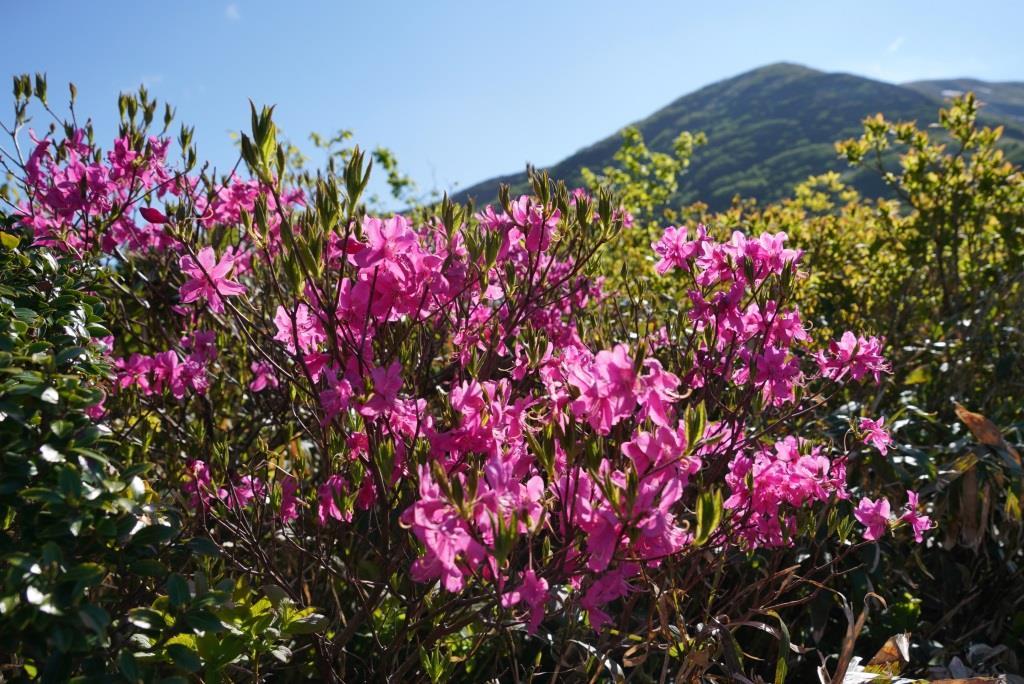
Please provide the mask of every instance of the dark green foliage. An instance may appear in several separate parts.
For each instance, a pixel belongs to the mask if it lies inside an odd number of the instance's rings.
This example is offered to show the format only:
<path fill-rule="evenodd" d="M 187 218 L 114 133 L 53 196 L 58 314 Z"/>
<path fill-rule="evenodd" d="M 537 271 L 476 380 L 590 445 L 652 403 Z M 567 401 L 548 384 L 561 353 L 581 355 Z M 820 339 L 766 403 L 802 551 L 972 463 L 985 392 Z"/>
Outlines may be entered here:
<path fill-rule="evenodd" d="M 0 564 L 0 657 L 5 662 L 4 681 L 37 678 L 58 683 L 81 676 L 109 681 L 151 681 L 204 669 L 212 682 L 227 672 L 258 672 L 260 659 L 290 660 L 292 639 L 319 629 L 319 615 L 297 609 L 284 597 L 262 598 L 229 578 L 209 589 L 203 571 L 191 572 L 191 582 L 172 570 L 216 567 L 204 539 L 183 540 L 179 518 L 142 479 L 150 464 L 125 465 L 125 436 L 113 435 L 90 418 L 86 411 L 101 402 L 110 370 L 98 339 L 110 333 L 103 326 L 104 302 L 90 293 L 100 275 L 99 266 L 30 245 L 31 237 L 0 215 Z"/>
<path fill-rule="evenodd" d="M 136 605 L 152 591 L 151 579 L 167 572 L 157 553 L 179 530 L 177 519 L 155 505 L 142 479 L 145 467 L 123 468 L 116 459 L 115 442 L 85 414 L 105 396 L 99 386 L 109 372 L 95 338 L 108 334 L 100 322 L 104 307 L 100 299 L 86 292 L 94 267 L 29 246 L 30 237 L 6 228 L 0 257 L 0 442 L 3 446 L 0 485 L 0 556 L 4 560 L 0 591 L 0 650 L 12 653 L 50 682 L 67 679 L 80 663 L 85 671 L 104 669 L 104 653 L 120 646 L 117 621 L 127 605 Z"/>

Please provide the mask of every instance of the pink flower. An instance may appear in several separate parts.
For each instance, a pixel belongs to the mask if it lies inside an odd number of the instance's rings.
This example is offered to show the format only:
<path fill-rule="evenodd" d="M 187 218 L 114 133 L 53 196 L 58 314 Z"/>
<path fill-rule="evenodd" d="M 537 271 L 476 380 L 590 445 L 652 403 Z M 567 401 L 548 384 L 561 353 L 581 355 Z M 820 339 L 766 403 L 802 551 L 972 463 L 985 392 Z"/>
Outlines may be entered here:
<path fill-rule="evenodd" d="M 99 421 L 106 415 L 106 409 L 104 405 L 107 398 L 106 394 L 104 393 L 103 397 L 96 403 L 86 408 L 85 412 L 88 417 L 95 422 Z"/>
<path fill-rule="evenodd" d="M 338 505 L 338 500 L 348 487 L 348 482 L 340 475 L 336 474 L 329 477 L 326 482 L 318 488 L 318 520 L 321 525 L 326 525 L 329 519 L 334 519 L 340 521 L 351 522 L 352 516 L 351 511 L 342 511 Z"/>
<path fill-rule="evenodd" d="M 550 244 L 552 231 L 557 227 L 560 216 L 559 210 L 554 210 L 552 214 L 545 219 L 544 214 L 544 207 L 534 199 L 527 196 L 522 196 L 512 204 L 512 217 L 525 236 L 525 246 L 528 252 L 543 252 L 547 250 Z"/>
<path fill-rule="evenodd" d="M 249 385 L 249 389 L 254 392 L 260 392 L 269 387 L 274 388 L 278 387 L 279 382 L 270 364 L 262 361 L 252 362 L 250 368 L 254 375 L 253 379 Z"/>
<path fill-rule="evenodd" d="M 329 372 L 325 375 L 329 387 L 320 392 L 320 402 L 324 413 L 323 424 L 326 425 L 333 421 L 340 413 L 348 409 L 352 395 L 352 388 L 349 382 L 343 379 L 338 379 L 334 373 Z"/>
<path fill-rule="evenodd" d="M 228 493 L 226 498 L 228 507 L 246 507 L 249 503 L 255 499 L 263 499 L 266 495 L 266 487 L 262 480 L 254 476 L 247 475 L 240 478 L 237 484 L 234 485 Z"/>
<path fill-rule="evenodd" d="M 197 361 L 204 364 L 217 359 L 216 336 L 214 332 L 208 331 L 198 330 L 190 337 L 186 337 L 182 338 L 183 345 L 191 350 L 190 357 Z"/>
<path fill-rule="evenodd" d="M 187 463 L 187 470 L 192 478 L 183 485 L 183 491 L 190 496 L 190 503 L 192 507 L 206 509 L 212 499 L 224 499 L 227 495 L 227 491 L 222 488 L 217 488 L 213 486 L 208 465 L 203 460 L 193 460 Z"/>
<path fill-rule="evenodd" d="M 443 495 L 431 475 L 429 467 L 422 465 L 419 471 L 420 482 L 419 486 L 420 498 L 402 514 L 402 523 L 412 528 L 413 532 L 426 549 L 425 555 L 416 560 L 411 569 L 412 579 L 423 582 L 439 578 L 445 589 L 452 592 L 460 591 L 465 583 L 466 575 L 471 573 L 486 557 L 486 550 L 471 536 L 468 524 Z"/>
<path fill-rule="evenodd" d="M 677 400 L 676 390 L 681 382 L 677 376 L 664 370 L 660 362 L 654 358 L 646 358 L 644 362 L 645 373 L 639 379 L 637 383 L 637 399 L 641 408 L 641 417 L 649 417 L 655 424 L 668 427 L 670 423 L 668 413 L 672 403 Z"/>
<path fill-rule="evenodd" d="M 184 367 L 177 352 L 172 349 L 155 355 L 153 359 L 152 373 L 153 377 L 153 387 L 156 392 L 160 392 L 166 388 L 170 389 L 175 398 L 180 399 L 184 397 L 186 385 L 184 374 Z"/>
<path fill-rule="evenodd" d="M 756 367 L 755 384 L 760 387 L 765 398 L 774 406 L 779 406 L 793 399 L 795 385 L 799 381 L 801 374 L 798 361 L 794 358 L 789 356 L 785 350 L 771 346 L 767 346 L 762 353 L 756 357 Z"/>
<path fill-rule="evenodd" d="M 380 219 L 373 217 L 365 217 L 361 226 L 366 239 L 365 246 L 353 255 L 352 262 L 357 266 L 364 269 L 375 265 L 381 261 L 394 258 L 398 255 L 414 250 L 416 246 L 416 235 L 410 228 L 406 219 L 401 216 L 396 216 L 389 219 Z"/>
<path fill-rule="evenodd" d="M 282 523 L 286 524 L 289 522 L 298 518 L 297 484 L 296 480 L 292 475 L 287 475 L 282 479 L 281 486 L 282 495 L 279 514 Z"/>
<path fill-rule="evenodd" d="M 883 536 L 888 526 L 891 509 L 889 501 L 882 497 L 876 502 L 868 498 L 861 499 L 854 513 L 857 520 L 867 528 L 864 533 L 864 539 L 871 541 L 878 540 Z"/>
<path fill-rule="evenodd" d="M 919 503 L 917 493 L 909 490 L 907 492 L 908 500 L 906 506 L 906 510 L 900 518 L 900 520 L 908 523 L 912 528 L 916 542 L 920 544 L 923 540 L 923 533 L 934 526 L 929 516 L 917 514 L 917 510 Z"/>
<path fill-rule="evenodd" d="M 145 394 L 150 393 L 150 373 L 153 368 L 153 360 L 149 357 L 134 352 L 128 359 L 119 358 L 114 360 L 118 373 L 117 385 L 122 389 L 135 385 Z"/>
<path fill-rule="evenodd" d="M 876 383 L 880 381 L 881 374 L 890 372 L 891 368 L 881 353 L 882 341 L 875 337 L 859 337 L 848 331 L 842 335 L 840 340 L 830 342 L 828 353 L 818 351 L 817 360 L 822 375 L 837 382 L 849 374 L 855 382 L 869 374 L 874 377 Z"/>
<path fill-rule="evenodd" d="M 527 631 L 530 635 L 535 634 L 544 615 L 544 605 L 548 597 L 548 583 L 545 579 L 537 577 L 534 571 L 531 567 L 523 575 L 523 582 L 515 589 L 503 595 L 501 601 L 502 606 L 508 608 L 524 602 L 528 607 L 529 618 L 527 624 Z"/>
<path fill-rule="evenodd" d="M 673 268 L 679 268 L 689 272 L 693 258 L 702 250 L 702 245 L 706 239 L 706 230 L 702 225 L 697 228 L 697 237 L 693 240 L 689 240 L 687 228 L 667 227 L 659 241 L 652 244 L 653 249 L 660 259 L 655 268 L 658 273 L 663 275 Z"/>
<path fill-rule="evenodd" d="M 608 434 L 612 426 L 620 420 L 631 415 L 636 403 L 634 392 L 635 375 L 626 345 L 618 344 L 611 351 L 605 350 L 598 353 L 590 364 L 578 361 L 569 369 L 568 382 L 580 390 L 580 397 L 572 403 L 572 410 L 579 418 L 587 420 L 593 429 L 604 435 Z"/>
<path fill-rule="evenodd" d="M 195 258 L 189 255 L 181 257 L 179 264 L 182 271 L 191 277 L 179 289 L 181 303 L 189 303 L 199 300 L 206 300 L 214 313 L 224 313 L 222 296 L 237 296 L 246 293 L 246 287 L 227 278 L 234 265 L 235 259 L 232 249 L 228 249 L 219 261 L 212 247 L 204 247 Z"/>
<path fill-rule="evenodd" d="M 380 367 L 371 369 L 371 375 L 374 391 L 372 396 L 359 411 L 363 416 L 374 417 L 389 410 L 394 404 L 402 384 L 401 372 L 402 368 L 400 362 L 395 361 L 386 369 Z"/>
<path fill-rule="evenodd" d="M 787 544 L 796 530 L 795 520 L 786 512 L 816 502 L 826 502 L 834 495 L 838 498 L 846 498 L 845 483 L 845 464 L 842 460 L 830 461 L 816 446 L 806 453 L 806 443 L 789 435 L 769 448 L 760 449 L 752 458 L 742 453 L 733 458 L 725 479 L 732 493 L 723 506 L 727 509 L 741 511 L 745 524 L 740 530 L 741 536 L 753 543 L 766 546 L 782 546 Z"/>
<path fill-rule="evenodd" d="M 308 307 L 304 304 L 299 304 L 294 311 L 295 325 L 293 326 L 291 313 L 282 306 L 278 306 L 274 319 L 277 330 L 274 339 L 284 344 L 289 353 L 295 354 L 297 349 L 307 354 L 315 351 L 320 343 L 326 341 L 326 334 L 320 321 L 316 316 L 311 314 Z"/>
<path fill-rule="evenodd" d="M 636 573 L 637 568 L 636 564 L 628 563 L 603 575 L 592 584 L 584 594 L 580 602 L 581 607 L 587 610 L 591 626 L 596 632 L 600 632 L 606 624 L 612 621 L 611 617 L 599 608 L 609 603 L 628 594 L 631 589 L 627 579 Z"/>
<path fill-rule="evenodd" d="M 858 426 L 863 433 L 863 439 L 865 443 L 875 446 L 882 455 L 886 455 L 889 447 L 892 443 L 892 439 L 888 431 L 883 427 L 884 417 L 881 417 L 877 420 L 872 420 L 865 417 L 860 419 Z"/>

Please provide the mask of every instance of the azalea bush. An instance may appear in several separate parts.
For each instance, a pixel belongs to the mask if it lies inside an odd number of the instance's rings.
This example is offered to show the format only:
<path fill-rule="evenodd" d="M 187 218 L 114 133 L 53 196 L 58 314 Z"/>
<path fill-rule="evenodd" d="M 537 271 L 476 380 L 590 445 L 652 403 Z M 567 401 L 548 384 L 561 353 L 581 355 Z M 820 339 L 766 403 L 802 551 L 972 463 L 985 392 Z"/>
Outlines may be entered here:
<path fill-rule="evenodd" d="M 851 385 L 877 385 L 892 372 L 880 339 L 853 329 L 816 343 L 796 304 L 807 275 L 803 255 L 780 233 L 710 235 L 701 227 L 666 227 L 651 248 L 658 274 L 686 296 L 659 304 L 651 317 L 603 278 L 601 252 L 633 219 L 613 193 L 573 191 L 541 174 L 532 176 L 533 193 L 478 210 L 444 201 L 407 216 L 369 214 L 363 201 L 372 164 L 356 147 L 323 173 L 296 173 L 268 109 L 253 109 L 251 127 L 241 138 L 242 173 L 215 175 L 201 164 L 187 127 L 171 142 L 169 108 L 161 131 L 152 129 L 157 105 L 144 93 L 122 96 L 120 134 L 104 152 L 88 127 L 57 118 L 46 102 L 45 81 L 15 80 L 15 118 L 2 162 L 14 181 L 5 194 L 12 214 L 30 239 L 18 250 L 46 250 L 97 270 L 89 286 L 104 303 L 104 323 L 86 342 L 111 368 L 84 408 L 97 429 L 118 445 L 122 467 L 145 466 L 161 501 L 180 512 L 181 532 L 198 553 L 175 560 L 174 579 L 138 620 L 133 663 L 160 663 L 205 677 L 343 680 L 600 677 L 785 678 L 788 667 L 835 669 L 792 641 L 787 625 L 813 601 L 834 607 L 825 623 L 846 633 L 846 600 L 829 587 L 836 577 L 861 565 L 863 553 L 892 536 L 920 542 L 932 525 L 912 490 L 885 497 L 848 479 L 850 462 L 886 452 L 892 442 L 885 424 L 866 408 L 837 426 L 833 411 Z M 202 616 L 177 629 L 173 614 L 207 596 L 213 583 L 220 587 Z M 22 138 L 32 100 L 54 124 Z M 16 657 L 7 665 L 26 674 L 39 663 Z M 120 667 L 121 677 L 147 679 L 145 672 Z M 11 507 L 32 498 L 18 487 Z M 29 458 L 31 449 L 17 448 L 7 458 Z"/>
<path fill-rule="evenodd" d="M 931 127 L 872 116 L 865 120 L 863 136 L 837 143 L 837 151 L 854 166 L 874 170 L 888 193 L 880 200 L 860 195 L 836 172 L 814 177 L 794 188 L 791 198 L 764 206 L 739 198 L 729 210 L 712 213 L 703 205 L 668 207 L 665 180 L 631 173 L 629 164 L 605 178 L 632 189 L 625 197 L 658 198 L 661 203 L 634 202 L 638 224 L 652 223 L 665 214 L 707 224 L 709 233 L 721 237 L 733 231 L 787 233 L 792 246 L 804 249 L 808 275 L 796 295 L 813 339 L 825 343 L 853 325 L 880 337 L 894 370 L 879 384 L 850 385 L 831 422 L 844 427 L 853 416 L 867 412 L 892 432 L 893 445 L 850 463 L 849 478 L 863 488 L 897 493 L 906 488 L 918 489 L 943 532 L 924 547 L 891 540 L 885 551 L 845 577 L 840 589 L 851 598 L 873 592 L 885 597 L 889 610 L 867 623 L 864 637 L 877 648 L 894 632 L 911 630 L 918 660 L 942 664 L 985 648 L 1014 654 L 1024 648 L 1024 603 L 1006 600 L 1005 588 L 1021 584 L 1024 553 L 1020 500 L 1024 484 L 1017 445 L 1022 442 L 1021 390 L 1022 232 L 1024 224 L 1024 174 L 1004 157 L 1000 129 L 984 126 L 973 94 L 952 100 Z M 675 300 L 686 294 L 678 283 L 658 278 L 655 259 L 637 252 L 636 241 L 625 252 L 636 306 L 649 316 L 660 315 L 659 297 Z M 627 135 L 622 156 L 627 159 L 643 150 Z M 812 625 L 821 619 L 810 611 L 811 635 L 829 638 Z M 1009 657 L 1003 671 L 1020 672 L 1020 663 Z M 685 170 L 686 154 L 676 157 L 676 171 Z M 964 601 L 964 587 L 971 587 L 971 601 Z"/>

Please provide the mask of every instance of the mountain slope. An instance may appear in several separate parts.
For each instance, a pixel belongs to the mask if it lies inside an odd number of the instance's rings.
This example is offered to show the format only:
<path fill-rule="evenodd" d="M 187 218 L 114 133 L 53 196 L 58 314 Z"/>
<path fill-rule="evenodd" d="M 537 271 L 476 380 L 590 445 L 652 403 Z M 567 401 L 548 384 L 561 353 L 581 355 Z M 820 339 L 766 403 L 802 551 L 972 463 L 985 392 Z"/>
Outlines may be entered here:
<path fill-rule="evenodd" d="M 767 201 L 779 199 L 808 176 L 830 170 L 848 171 L 846 164 L 837 159 L 833 144 L 838 140 L 860 134 L 863 117 L 880 112 L 894 120 L 915 120 L 923 124 L 935 120 L 942 101 L 924 88 L 905 87 L 842 73 L 826 73 L 798 65 L 782 63 L 763 67 L 708 86 L 680 98 L 635 124 L 653 150 L 670 151 L 673 138 L 681 131 L 705 131 L 709 143 L 696 151 L 690 170 L 682 180 L 676 202 L 704 201 L 717 210 L 728 205 L 735 194 Z M 573 185 L 581 185 L 580 168 L 587 167 L 597 171 L 609 164 L 622 139 L 618 132 L 548 168 L 554 177 Z M 459 199 L 493 200 L 499 182 L 509 183 L 517 191 L 525 188 L 524 172 L 483 181 L 456 194 Z M 1015 122 L 1007 128 L 1008 147 L 1013 158 L 1024 158 L 1024 133 Z M 879 193 L 877 182 L 869 173 L 848 173 L 850 181 L 866 192 Z"/>
<path fill-rule="evenodd" d="M 936 80 L 911 82 L 902 85 L 935 99 L 947 99 L 968 91 L 973 91 L 984 106 L 984 111 L 991 117 L 1015 121 L 1017 125 L 1024 124 L 1024 82 L 988 82 L 967 78 L 956 79 Z"/>

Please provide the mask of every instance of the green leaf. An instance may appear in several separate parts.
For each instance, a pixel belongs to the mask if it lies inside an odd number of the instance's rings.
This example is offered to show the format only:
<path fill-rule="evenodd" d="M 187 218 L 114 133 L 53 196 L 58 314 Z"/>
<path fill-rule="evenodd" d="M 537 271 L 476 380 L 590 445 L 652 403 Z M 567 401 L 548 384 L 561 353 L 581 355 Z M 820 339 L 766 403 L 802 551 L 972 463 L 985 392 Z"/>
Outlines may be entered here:
<path fill-rule="evenodd" d="M 18 307 L 13 310 L 13 315 L 19 320 L 27 324 L 33 324 L 37 318 L 37 314 L 34 310 L 24 307 Z"/>
<path fill-rule="evenodd" d="M 147 608 L 138 608 L 130 610 L 128 619 L 131 624 L 143 630 L 156 630 L 161 629 L 167 624 L 163 613 L 159 611 Z"/>
<path fill-rule="evenodd" d="M 138 682 L 141 678 L 137 663 L 135 657 L 130 651 L 123 650 L 118 659 L 118 667 L 122 675 L 131 682 Z"/>
<path fill-rule="evenodd" d="M 91 585 L 100 581 L 106 575 L 106 570 L 102 565 L 91 562 L 87 562 L 76 565 L 62 576 L 62 580 L 81 582 L 87 585 Z"/>
<path fill-rule="evenodd" d="M 788 670 L 788 655 L 791 643 L 790 633 L 786 624 L 776 611 L 768 611 L 767 614 L 777 619 L 780 626 L 780 639 L 778 657 L 775 674 L 775 684 L 784 684 Z"/>
<path fill-rule="evenodd" d="M 284 632 L 291 635 L 299 635 L 316 633 L 326 628 L 328 621 L 326 617 L 320 614 L 313 612 L 306 612 L 313 609 L 308 609 L 302 612 L 298 618 L 288 622 L 284 627 Z"/>
<path fill-rule="evenodd" d="M 7 249 L 12 250 L 17 248 L 20 242 L 20 238 L 9 233 L 4 232 L 0 232 L 0 245 Z"/>
<path fill-rule="evenodd" d="M 692 453 L 697 447 L 704 434 L 706 426 L 706 412 L 703 402 L 694 407 L 687 407 L 685 414 L 685 426 L 687 442 L 687 453 Z"/>
<path fill-rule="evenodd" d="M 162 563 L 154 559 L 140 559 L 130 565 L 130 570 L 134 573 L 150 577 L 162 577 L 167 571 Z"/>
<path fill-rule="evenodd" d="M 110 623 L 110 618 L 106 611 L 102 608 L 93 604 L 87 604 L 80 609 L 78 615 L 84 625 L 95 632 L 99 635 L 103 635 Z"/>
<path fill-rule="evenodd" d="M 292 657 L 292 651 L 286 646 L 282 644 L 278 644 L 269 652 L 273 657 L 283 663 L 288 663 Z"/>
<path fill-rule="evenodd" d="M 713 491 L 704 491 L 699 495 L 696 508 L 697 520 L 694 544 L 700 546 L 706 543 L 719 525 L 722 517 L 723 503 L 721 490 L 717 489 Z"/>
<path fill-rule="evenodd" d="M 60 366 L 86 354 L 86 351 L 83 347 L 78 346 L 72 347 L 62 350 L 55 358 L 55 362 L 57 366 Z"/>
<path fill-rule="evenodd" d="M 201 555 L 213 557 L 217 557 L 221 554 L 219 548 L 215 542 L 207 538 L 201 537 L 196 537 L 189 540 L 187 543 L 188 548 L 194 552 Z"/>
<path fill-rule="evenodd" d="M 225 629 L 223 622 L 209 610 L 201 608 L 189 612 L 185 617 L 185 622 L 194 630 L 205 632 L 219 632 Z"/>
<path fill-rule="evenodd" d="M 202 663 L 197 653 L 193 650 L 181 644 L 171 644 L 167 646 L 167 653 L 176 666 L 191 673 L 197 672 L 202 668 Z"/>
<path fill-rule="evenodd" d="M 39 449 L 40 454 L 44 461 L 51 463 L 61 463 L 65 461 L 65 457 L 59 451 L 48 445 L 42 445 Z"/>
<path fill-rule="evenodd" d="M 157 544 L 173 538 L 176 533 L 176 529 L 168 525 L 157 524 L 145 527 L 133 536 L 132 543 L 142 545 Z"/>
<path fill-rule="evenodd" d="M 180 607 L 189 601 L 191 597 L 187 582 L 181 575 L 175 573 L 170 575 L 167 581 L 167 588 L 169 600 L 172 607 Z"/>

